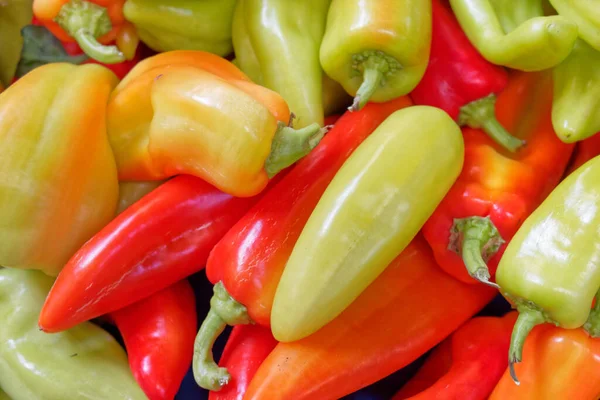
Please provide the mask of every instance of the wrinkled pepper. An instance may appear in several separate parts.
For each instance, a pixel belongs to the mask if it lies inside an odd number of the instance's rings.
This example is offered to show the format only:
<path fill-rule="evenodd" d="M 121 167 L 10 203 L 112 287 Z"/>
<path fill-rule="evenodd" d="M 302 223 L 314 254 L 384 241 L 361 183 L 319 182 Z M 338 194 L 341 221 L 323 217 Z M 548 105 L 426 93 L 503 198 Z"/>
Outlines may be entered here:
<path fill-rule="evenodd" d="M 600 155 L 600 134 L 596 134 L 585 140 L 578 142 L 575 148 L 573 155 L 566 173 L 566 175 L 569 175 L 588 161 L 599 155 Z"/>
<path fill-rule="evenodd" d="M 536 71 L 550 68 L 558 64 L 566 58 L 570 52 L 578 35 L 578 29 L 576 24 L 561 16 L 545 16 L 543 7 L 542 0 L 520 0 L 516 2 L 512 0 L 450 0 L 451 6 L 464 32 L 483 57 L 492 63 L 523 71 Z"/>
<path fill-rule="evenodd" d="M 520 312 L 513 332 L 509 354 L 509 365 L 512 378 L 518 383 L 513 364 L 522 361 L 523 345 L 528 334 L 534 326 L 545 323 L 551 323 L 567 329 L 574 329 L 584 326 L 593 337 L 600 336 L 600 305 L 597 294 L 600 287 L 600 248 L 596 245 L 600 240 L 600 233 L 597 228 L 600 223 L 600 157 L 596 157 L 582 166 L 564 180 L 525 221 L 508 246 L 500 262 L 496 276 L 502 294 Z M 596 296 L 596 305 L 589 311 Z"/>
<path fill-rule="evenodd" d="M 442 200 L 460 173 L 464 157 L 464 146 L 461 131 L 454 121 L 442 110 L 427 106 L 414 106 L 396 112 L 386 119 L 352 154 L 333 179 L 310 216 L 290 255 L 275 294 L 271 316 L 272 331 L 276 339 L 285 342 L 298 340 L 312 334 L 336 317 L 365 290 L 414 237 Z"/>
<path fill-rule="evenodd" d="M 517 315 L 512 311 L 503 317 L 477 317 L 467 322 L 437 347 L 427 359 L 416 375 L 395 394 L 392 400 L 460 399 L 465 400 L 487 400 L 505 371 L 507 367 L 506 351 L 508 351 L 511 332 Z"/>
<path fill-rule="evenodd" d="M 418 84 L 424 73 L 428 62 L 431 39 L 431 2 L 418 0 L 385 0 L 373 1 L 351 0 L 333 0 L 329 10 L 325 34 L 320 49 L 320 60 L 325 73 L 343 86 L 347 93 L 354 97 L 353 110 L 361 109 L 369 101 L 384 102 L 409 93 Z"/>
<path fill-rule="evenodd" d="M 433 21 L 431 50 L 429 63 L 422 79 L 410 95 L 414 102 L 419 105 L 429 105 L 443 109 L 462 126 L 466 125 L 473 128 L 480 128 L 495 141 L 508 150 L 515 151 L 525 143 L 512 136 L 497 120 L 495 114 L 496 95 L 506 88 L 508 81 L 507 71 L 503 68 L 492 64 L 485 60 L 470 43 L 445 0 L 432 0 L 432 17 Z"/>
<path fill-rule="evenodd" d="M 554 8 L 560 15 L 565 17 L 578 25 L 579 36 L 585 40 L 586 42 L 600 52 L 600 9 L 597 2 L 585 0 L 549 0 Z"/>
<path fill-rule="evenodd" d="M 93 399 L 104 400 L 125 399 L 129 400 L 146 399 L 128 368 L 126 355 L 122 348 L 112 336 L 94 324 L 84 323 L 67 331 L 52 335 L 41 332 L 37 326 L 37 318 L 45 298 L 52 284 L 52 279 L 39 272 L 0 268 L 0 275 L 0 365 L 0 387 L 14 400 L 30 400 L 34 399 L 57 400 L 82 400 Z"/>
<path fill-rule="evenodd" d="M 212 347 L 216 338 L 224 329 L 226 325 L 246 324 L 251 321 L 265 327 L 270 327 L 271 311 L 276 288 L 288 258 L 308 218 L 332 179 L 354 150 L 393 112 L 411 105 L 407 96 L 389 102 L 369 104 L 359 112 L 346 112 L 336 123 L 333 128 L 314 151 L 302 160 L 245 215 L 234 225 L 212 250 L 208 259 L 206 272 L 209 279 L 215 286 L 215 295 L 211 303 L 211 308 L 200 329 L 196 342 L 194 362 L 194 375 L 199 385 L 211 390 L 219 390 L 230 379 L 226 370 L 218 368 L 213 359 Z M 239 311 L 238 316 L 229 310 Z"/>
<path fill-rule="evenodd" d="M 112 219 L 117 205 L 118 184 L 114 158 L 107 139 L 105 112 L 108 97 L 118 80 L 108 69 L 95 65 L 78 66 L 60 63 L 46 65 L 36 69 L 12 85 L 0 95 L 0 151 L 2 155 L 0 166 L 0 209 L 3 215 L 0 219 L 0 265 L 28 269 L 38 269 L 55 276 L 79 247 Z"/>
<path fill-rule="evenodd" d="M 157 52 L 164 52 L 174 50 L 200 50 L 224 56 L 232 52 L 232 19 L 236 0 L 204 0 L 200 1 L 178 0 L 126 0 L 123 9 L 124 17 L 135 26 L 137 34 L 144 43 Z"/>
<path fill-rule="evenodd" d="M 511 74 L 507 88 L 498 96 L 496 111 L 499 122 L 529 144 L 515 153 L 507 152 L 479 131 L 467 128 L 463 129 L 465 144 L 465 164 L 458 180 L 423 228 L 423 233 L 433 250 L 438 264 L 448 273 L 464 282 L 475 282 L 474 278 L 486 283 L 493 277 L 506 246 L 525 219 L 558 184 L 567 165 L 574 145 L 562 143 L 556 136 L 551 123 L 552 85 L 551 72 L 524 73 L 515 71 Z"/>
<path fill-rule="evenodd" d="M 0 49 L 2 49 L 2 57 L 0 57 L 0 86 L 7 86 L 11 83 L 16 71 L 17 66 L 19 62 L 23 45 L 23 39 L 21 35 L 21 29 L 31 22 L 32 14 L 32 6 L 33 0 L 12 0 L 0 2 Z"/>
<path fill-rule="evenodd" d="M 162 181 L 151 181 L 147 182 L 119 182 L 119 196 L 116 214 L 119 214 L 124 211 L 147 194 L 151 192 L 165 182 Z"/>
<path fill-rule="evenodd" d="M 269 178 L 310 152 L 326 132 L 316 123 L 297 131 L 287 126 L 290 119 L 290 112 L 286 103 L 277 93 L 250 82 L 249 78 L 228 61 L 213 54 L 196 51 L 174 51 L 151 57 L 139 63 L 117 87 L 111 97 L 108 107 L 108 134 L 114 151 L 121 180 L 161 180 L 177 174 L 188 174 L 198 176 L 225 192 L 240 197 L 253 196 L 265 188 Z"/>
<path fill-rule="evenodd" d="M 123 337 L 129 360 L 130 368 L 136 380 L 150 400 L 174 399 L 191 362 L 194 339 L 197 327 L 194 291 L 187 281 L 183 280 L 145 299 L 112 313 L 111 316 Z"/>
<path fill-rule="evenodd" d="M 291 399 L 298 400 L 310 399 L 331 400 L 340 398 L 372 383 L 411 363 L 442 340 L 483 307 L 494 295 L 494 291 L 482 285 L 467 285 L 458 281 L 439 270 L 427 244 L 418 236 L 361 295 L 339 316 L 315 334 L 296 342 L 288 343 L 279 343 L 262 364 L 252 380 L 244 399 L 251 400 Z"/>

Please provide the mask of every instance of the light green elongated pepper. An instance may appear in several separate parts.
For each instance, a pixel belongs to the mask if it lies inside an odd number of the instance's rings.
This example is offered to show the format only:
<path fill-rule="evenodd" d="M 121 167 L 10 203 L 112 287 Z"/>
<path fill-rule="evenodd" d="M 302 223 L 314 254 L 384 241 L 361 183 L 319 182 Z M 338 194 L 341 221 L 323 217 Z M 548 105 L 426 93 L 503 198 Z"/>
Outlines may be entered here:
<path fill-rule="evenodd" d="M 0 388 L 0 400 L 11 400 L 5 392 Z"/>
<path fill-rule="evenodd" d="M 47 334 L 39 330 L 37 320 L 44 301 L 53 283 L 53 279 L 37 271 L 0 268 L 0 386 L 14 400 L 105 400 L 139 400 L 147 399 L 130 372 L 125 352 L 112 336 L 99 327 L 89 322 L 83 323 L 67 331 L 54 334 Z"/>
<path fill-rule="evenodd" d="M 448 191 L 461 171 L 464 157 L 464 145 L 460 128 L 446 113 L 439 109 L 427 106 L 414 106 L 396 112 L 389 117 L 361 144 L 344 164 L 327 188 L 305 226 L 290 256 L 276 291 L 271 317 L 272 332 L 277 340 L 286 342 L 297 340 L 312 334 L 337 316 L 359 296 L 362 292 L 411 241 Z"/>
<path fill-rule="evenodd" d="M 550 0 L 550 2 L 560 15 L 565 17 L 574 22 L 578 25 L 580 37 L 597 50 L 600 51 L 600 3 L 596 0 Z"/>

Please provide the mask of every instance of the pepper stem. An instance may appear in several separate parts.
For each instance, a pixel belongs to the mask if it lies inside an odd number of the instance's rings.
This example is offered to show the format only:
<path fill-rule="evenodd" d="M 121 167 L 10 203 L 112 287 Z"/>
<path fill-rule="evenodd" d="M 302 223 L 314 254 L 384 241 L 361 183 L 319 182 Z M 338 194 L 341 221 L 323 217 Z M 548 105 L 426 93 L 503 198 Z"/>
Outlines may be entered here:
<path fill-rule="evenodd" d="M 477 129 L 481 129 L 498 144 L 509 151 L 514 152 L 524 145 L 525 141 L 514 137 L 499 123 L 495 116 L 495 110 L 496 96 L 493 94 L 478 100 L 472 102 L 462 107 L 458 119 L 459 125 L 463 126 L 465 125 Z"/>
<path fill-rule="evenodd" d="M 545 323 L 546 320 L 542 312 L 534 309 L 526 305 L 517 305 L 517 309 L 519 314 L 514 326 L 511 337 L 510 344 L 508 361 L 510 374 L 515 384 L 520 385 L 520 382 L 517 377 L 514 367 L 515 363 L 521 362 L 524 344 L 528 335 L 535 326 Z"/>
<path fill-rule="evenodd" d="M 226 368 L 218 367 L 213 358 L 212 349 L 217 338 L 224 330 L 227 325 L 231 325 L 248 324 L 252 322 L 247 313 L 247 308 L 232 298 L 225 288 L 222 282 L 218 282 L 213 288 L 214 294 L 210 301 L 211 307 L 197 334 L 194 345 L 193 366 L 193 371 L 194 377 L 198 385 L 206 390 L 218 391 L 229 382 L 231 377 Z"/>
<path fill-rule="evenodd" d="M 115 46 L 106 46 L 98 42 L 96 39 L 111 31 L 112 25 L 107 9 L 96 4 L 83 0 L 71 0 L 63 5 L 54 21 L 72 37 L 74 38 L 85 53 L 92 58 L 106 64 L 122 63 L 126 59 L 122 52 Z"/>
<path fill-rule="evenodd" d="M 270 153 L 265 162 L 265 169 L 270 179 L 281 171 L 305 156 L 318 144 L 330 127 L 328 126 L 321 128 L 316 122 L 301 129 L 296 130 L 287 126 L 283 123 L 279 122 L 278 127 L 273 139 Z"/>
<path fill-rule="evenodd" d="M 595 304 L 591 311 L 585 324 L 584 325 L 584 329 L 593 337 L 600 337 L 600 291 L 598 291 L 595 297 Z"/>
<path fill-rule="evenodd" d="M 358 111 L 366 105 L 371 97 L 381 84 L 384 74 L 379 66 L 365 66 L 363 73 L 363 81 L 357 92 L 352 104 L 349 108 L 350 111 Z"/>

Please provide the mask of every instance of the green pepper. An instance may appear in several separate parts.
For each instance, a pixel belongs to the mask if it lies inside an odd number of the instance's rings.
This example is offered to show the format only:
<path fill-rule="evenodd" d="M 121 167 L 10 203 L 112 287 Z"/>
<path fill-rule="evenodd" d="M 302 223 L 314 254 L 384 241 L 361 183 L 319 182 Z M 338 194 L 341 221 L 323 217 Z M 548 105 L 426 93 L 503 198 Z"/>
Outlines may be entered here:
<path fill-rule="evenodd" d="M 0 58 L 0 85 L 8 86 L 11 82 L 15 73 L 21 54 L 21 50 L 23 45 L 23 40 L 21 36 L 21 29 L 26 25 L 30 23 L 32 18 L 32 8 L 33 0 L 6 0 L 0 2 L 0 47 L 2 56 Z"/>
<path fill-rule="evenodd" d="M 554 93 L 552 109 L 552 120 L 553 126 L 558 136 L 563 142 L 570 143 L 585 139 L 600 131 L 600 52 L 594 49 L 582 40 L 578 40 L 573 50 L 567 59 L 553 69 L 554 87 Z"/>
<path fill-rule="evenodd" d="M 108 400 L 123 399 L 147 399 L 130 372 L 125 352 L 112 336 L 96 325 L 86 322 L 64 332 L 53 334 L 47 334 L 38 329 L 38 317 L 53 280 L 40 272 L 2 268 L 0 272 L 0 352 L 0 385 L 13 400 L 33 400 L 37 399 L 52 400 L 104 399 Z"/>
<path fill-rule="evenodd" d="M 579 34 L 586 42 L 600 52 L 600 5 L 597 0 L 550 0 L 550 2 L 560 15 L 565 17 L 578 25 Z"/>
<path fill-rule="evenodd" d="M 509 356 L 510 370 L 515 380 L 513 363 L 521 361 L 524 339 L 535 325 L 549 322 L 569 330 L 583 326 L 590 315 L 592 302 L 600 287 L 600 206 L 600 157 L 596 157 L 567 177 L 526 220 L 508 245 L 497 270 L 496 279 L 502 293 L 520 312 L 512 334 Z M 589 330 L 597 334 L 598 327 L 591 326 Z"/>
<path fill-rule="evenodd" d="M 561 16 L 544 16 L 544 8 L 541 0 L 449 0 L 452 8 L 461 26 L 469 39 L 486 60 L 492 63 L 524 71 L 535 71 L 550 68 L 558 64 L 566 58 L 572 49 L 577 36 L 578 29 L 576 24 Z"/>
<path fill-rule="evenodd" d="M 405 95 L 416 86 L 423 76 L 428 63 L 431 40 L 432 14 L 431 1 L 415 0 L 379 0 L 375 1 L 353 0 L 333 0 L 328 14 L 327 25 L 320 51 L 321 64 L 326 73 L 333 79 L 340 83 L 349 94 L 355 97 L 352 109 L 357 110 L 362 108 L 368 101 L 383 102 Z"/>
<path fill-rule="evenodd" d="M 224 56 L 231 53 L 233 49 L 231 39 L 232 19 L 236 0 L 204 0 L 200 1 L 178 0 L 127 0 L 124 6 L 123 11 L 125 18 L 135 26 L 139 37 L 144 43 L 154 50 L 161 52 L 173 50 L 201 50 Z"/>
<path fill-rule="evenodd" d="M 0 388 L 0 400 L 11 400 L 5 392 Z"/>

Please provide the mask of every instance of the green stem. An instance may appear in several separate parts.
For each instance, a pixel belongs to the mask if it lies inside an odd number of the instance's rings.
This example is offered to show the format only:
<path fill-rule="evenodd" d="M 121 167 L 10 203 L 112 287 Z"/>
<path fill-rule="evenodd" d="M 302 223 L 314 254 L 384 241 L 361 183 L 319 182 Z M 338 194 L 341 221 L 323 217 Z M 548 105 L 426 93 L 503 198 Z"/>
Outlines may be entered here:
<path fill-rule="evenodd" d="M 351 111 L 357 111 L 363 108 L 380 87 L 385 84 L 385 78 L 391 76 L 402 68 L 399 62 L 393 57 L 380 50 L 368 50 L 361 53 L 352 55 L 352 73 L 356 76 L 362 76 L 363 80 L 357 92 L 352 105 L 349 109 Z"/>
<path fill-rule="evenodd" d="M 515 372 L 514 365 L 516 363 L 521 362 L 524 344 L 528 335 L 535 326 L 547 322 L 542 312 L 534 309 L 526 305 L 518 305 L 517 308 L 519 315 L 515 323 L 511 337 L 510 344 L 508 361 L 510 374 L 514 382 L 518 385 L 520 384 Z"/>
<path fill-rule="evenodd" d="M 595 304 L 591 311 L 585 324 L 584 325 L 584 329 L 593 337 L 600 337 L 600 289 L 595 296 Z"/>
<path fill-rule="evenodd" d="M 524 145 L 524 141 L 514 137 L 499 123 L 495 116 L 495 108 L 496 96 L 492 94 L 488 96 L 470 103 L 461 108 L 458 120 L 460 126 L 464 125 L 477 129 L 481 129 L 498 144 L 509 151 L 514 152 Z"/>
<path fill-rule="evenodd" d="M 124 55 L 115 45 L 107 46 L 103 45 L 97 41 L 92 34 L 85 30 L 81 30 L 72 35 L 86 55 L 96 60 L 106 64 L 113 64 L 120 63 L 126 60 Z"/>
<path fill-rule="evenodd" d="M 363 81 L 357 92 L 352 104 L 349 108 L 350 111 L 357 111 L 363 108 L 377 89 L 381 86 L 384 74 L 379 66 L 372 66 L 370 67 L 365 67 L 363 74 Z"/>
<path fill-rule="evenodd" d="M 218 391 L 229 382 L 230 376 L 226 368 L 218 367 L 213 358 L 212 349 L 217 338 L 223 331 L 227 325 L 235 325 L 252 323 L 244 306 L 232 298 L 220 281 L 213 288 L 214 294 L 210 301 L 211 307 L 197 334 L 194 345 L 193 366 L 194 377 L 199 386 L 207 390 Z"/>

